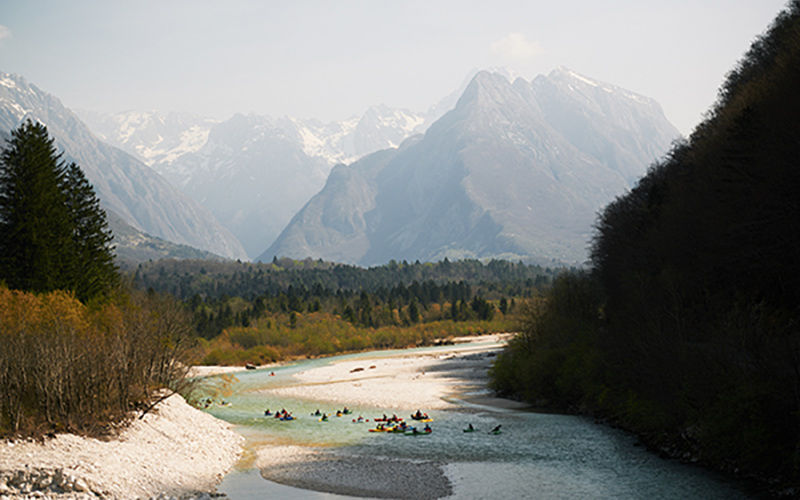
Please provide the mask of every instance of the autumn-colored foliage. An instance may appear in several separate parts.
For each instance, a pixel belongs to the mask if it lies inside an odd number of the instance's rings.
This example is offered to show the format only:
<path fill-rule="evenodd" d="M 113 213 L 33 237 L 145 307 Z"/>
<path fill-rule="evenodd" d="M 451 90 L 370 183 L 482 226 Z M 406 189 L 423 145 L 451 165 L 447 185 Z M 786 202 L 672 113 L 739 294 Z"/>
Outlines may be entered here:
<path fill-rule="evenodd" d="M 131 410 L 147 407 L 158 389 L 175 386 L 185 377 L 186 363 L 181 363 L 189 352 L 190 322 L 182 309 L 169 299 L 141 293 L 131 293 L 94 307 L 84 305 L 71 293 L 60 291 L 37 294 L 0 287 L 0 429 L 0 434 L 33 435 L 60 430 L 97 431 L 130 415 Z"/>
<path fill-rule="evenodd" d="M 323 312 L 304 313 L 289 313 L 261 317 L 255 324 L 247 327 L 228 327 L 222 334 L 210 341 L 201 341 L 204 353 L 203 364 L 239 364 L 250 363 L 261 364 L 286 359 L 307 356 L 318 356 L 372 349 L 405 348 L 431 344 L 435 340 L 457 336 L 482 334 L 509 330 L 514 322 L 501 317 L 490 321 L 477 320 L 458 322 L 444 320 L 408 325 L 383 326 L 378 328 L 358 326 L 336 315 Z"/>

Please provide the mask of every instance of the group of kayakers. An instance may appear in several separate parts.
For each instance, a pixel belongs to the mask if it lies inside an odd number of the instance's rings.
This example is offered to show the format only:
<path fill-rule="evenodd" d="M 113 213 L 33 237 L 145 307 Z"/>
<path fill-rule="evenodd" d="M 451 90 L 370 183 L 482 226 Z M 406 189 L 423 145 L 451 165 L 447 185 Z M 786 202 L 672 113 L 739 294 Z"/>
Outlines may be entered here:
<path fill-rule="evenodd" d="M 416 434 L 430 434 L 433 430 L 427 422 L 422 430 L 421 430 L 414 426 L 409 425 L 401 419 L 400 421 L 389 423 L 387 423 L 380 421 L 374 429 L 370 429 L 371 432 L 384 432 L 393 433 Z"/>
<path fill-rule="evenodd" d="M 322 412 L 318 409 L 310 415 L 318 417 L 320 421 L 328 421 L 329 414 Z M 337 409 L 335 413 L 334 413 L 336 417 L 340 417 L 354 413 L 350 409 L 345 406 L 343 409 L 339 410 Z M 359 416 L 358 419 L 363 421 L 363 417 Z M 355 418 L 353 421 L 356 422 Z"/>
<path fill-rule="evenodd" d="M 401 422 L 403 419 L 395 414 L 393 414 L 389 417 L 384 413 L 382 417 L 375 418 L 374 421 L 378 422 L 397 423 Z"/>
<path fill-rule="evenodd" d="M 206 409 L 216 404 L 218 406 L 230 406 L 231 403 L 223 399 L 215 402 L 211 397 L 207 397 L 197 401 L 195 404 L 197 406 L 201 406 Z"/>
<path fill-rule="evenodd" d="M 469 423 L 467 428 L 463 429 L 463 432 L 468 433 L 474 432 L 478 431 L 478 429 L 474 427 L 471 423 Z M 498 425 L 488 432 L 490 434 L 497 435 L 501 433 L 501 429 L 502 425 Z"/>
<path fill-rule="evenodd" d="M 374 419 L 377 424 L 375 428 L 370 430 L 370 432 L 377 432 L 400 433 L 411 435 L 429 434 L 434 431 L 428 423 L 434 421 L 427 414 L 418 409 L 415 413 L 411 414 L 411 419 L 425 423 L 425 427 L 420 430 L 415 426 L 410 425 L 403 421 L 403 418 L 399 417 L 395 414 L 390 417 L 385 414 L 381 417 Z"/>
<path fill-rule="evenodd" d="M 427 414 L 418 409 L 416 412 L 410 415 L 412 420 L 425 424 L 422 429 L 407 423 L 400 417 L 395 414 L 388 416 L 385 414 L 379 417 L 373 419 L 377 427 L 368 430 L 372 432 L 403 433 L 409 435 L 429 434 L 434 431 L 428 423 L 434 420 Z M 272 416 L 283 421 L 292 420 L 296 418 L 284 408 L 273 413 L 268 408 L 264 412 L 264 416 Z M 329 421 L 329 414 L 322 412 L 318 409 L 310 415 L 318 417 L 319 421 L 324 422 Z M 335 416 L 339 417 L 352 414 L 354 412 L 345 406 L 343 409 L 334 411 Z M 360 415 L 352 420 L 353 423 L 360 423 L 369 422 L 369 420 Z M 479 431 L 470 422 L 463 432 L 467 433 Z M 497 435 L 501 433 L 501 425 L 497 425 L 487 433 Z"/>
<path fill-rule="evenodd" d="M 274 418 L 284 421 L 294 420 L 296 418 L 290 413 L 285 408 L 280 409 L 282 410 L 272 413 L 269 408 L 264 411 L 264 416 L 274 416 Z"/>

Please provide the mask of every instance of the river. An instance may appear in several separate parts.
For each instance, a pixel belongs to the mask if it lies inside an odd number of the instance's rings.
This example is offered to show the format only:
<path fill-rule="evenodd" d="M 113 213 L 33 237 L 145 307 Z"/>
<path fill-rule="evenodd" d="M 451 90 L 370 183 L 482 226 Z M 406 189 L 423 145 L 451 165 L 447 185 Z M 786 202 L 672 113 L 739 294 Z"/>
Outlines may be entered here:
<path fill-rule="evenodd" d="M 304 361 L 270 369 L 240 372 L 234 377 L 208 379 L 207 391 L 215 390 L 217 402 L 206 411 L 235 425 L 236 430 L 247 438 L 247 454 L 237 470 L 229 474 L 218 489 L 233 499 L 262 498 L 345 498 L 338 495 L 294 487 L 298 485 L 340 493 L 386 497 L 511 498 L 675 498 L 730 499 L 751 497 L 743 485 L 691 465 L 663 459 L 638 445 L 635 436 L 598 424 L 585 417 L 517 410 L 471 402 L 471 397 L 487 391 L 479 386 L 464 394 L 447 396 L 451 404 L 445 409 L 430 412 L 434 432 L 426 436 L 409 436 L 367 432 L 374 424 L 357 424 L 352 421 L 357 414 L 371 419 L 388 411 L 384 408 L 366 405 L 350 405 L 354 415 L 339 417 L 331 416 L 326 423 L 311 415 L 318 409 L 331 414 L 338 407 L 315 400 L 275 396 L 270 390 L 297 385 L 297 373 L 349 360 L 372 360 L 401 355 L 447 352 L 447 346 L 400 351 L 382 351 Z M 265 480 L 254 467 L 255 456 L 285 446 L 298 446 L 304 450 L 318 450 L 321 455 L 338 457 L 339 467 L 331 467 L 332 461 L 294 464 L 264 469 L 265 475 L 286 484 Z M 411 467 L 402 473 L 418 479 L 416 489 L 409 490 L 394 483 L 360 490 L 357 485 L 396 473 L 374 467 L 383 462 Z M 290 423 L 262 415 L 265 408 L 290 410 L 298 418 Z M 334 484 L 349 474 L 357 474 L 348 487 Z M 502 432 L 497 435 L 487 432 L 500 424 Z M 477 432 L 462 432 L 471 423 Z M 417 408 L 411 406 L 402 416 L 407 416 Z M 333 471 L 338 478 L 324 478 Z M 321 477 L 320 481 L 308 481 L 309 477 Z M 428 476 L 428 470 L 440 473 Z"/>

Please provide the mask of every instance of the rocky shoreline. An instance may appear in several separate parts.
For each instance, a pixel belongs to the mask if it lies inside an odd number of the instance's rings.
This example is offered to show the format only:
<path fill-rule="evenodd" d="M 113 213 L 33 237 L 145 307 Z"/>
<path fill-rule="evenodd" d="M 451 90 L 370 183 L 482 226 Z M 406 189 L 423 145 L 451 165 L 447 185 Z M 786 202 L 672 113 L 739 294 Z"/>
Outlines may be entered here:
<path fill-rule="evenodd" d="M 0 440 L 0 500 L 8 498 L 42 498 L 65 499 L 109 498 L 118 499 L 149 498 L 211 498 L 219 482 L 238 460 L 242 452 L 243 438 L 232 430 L 229 425 L 188 405 L 179 395 L 172 395 L 141 419 L 136 419 L 116 437 L 105 440 L 68 434 L 60 434 L 42 441 L 24 440 Z"/>

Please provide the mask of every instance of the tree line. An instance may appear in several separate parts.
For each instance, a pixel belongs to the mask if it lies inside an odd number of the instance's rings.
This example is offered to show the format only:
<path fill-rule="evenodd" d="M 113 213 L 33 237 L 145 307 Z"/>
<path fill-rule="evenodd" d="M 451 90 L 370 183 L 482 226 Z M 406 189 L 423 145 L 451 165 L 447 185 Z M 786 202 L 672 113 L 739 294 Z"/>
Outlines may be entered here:
<path fill-rule="evenodd" d="M 687 141 L 679 142 L 631 191 L 606 207 L 598 220 L 589 271 L 566 274 L 556 279 L 546 300 L 528 304 L 522 331 L 492 370 L 495 388 L 540 404 L 598 413 L 642 435 L 649 444 L 674 454 L 687 454 L 716 468 L 800 485 L 800 222 L 800 172 L 798 168 L 800 119 L 800 2 L 795 0 L 781 13 L 728 76 L 716 104 Z"/>
<path fill-rule="evenodd" d="M 493 259 L 486 263 L 476 260 L 471 260 L 413 263 L 392 261 L 385 265 L 366 268 L 311 259 L 299 260 L 276 258 L 270 263 L 223 262 L 199 260 L 162 260 L 140 264 L 133 272 L 133 280 L 139 287 L 171 294 L 185 301 L 197 295 L 203 298 L 240 297 L 251 299 L 261 295 L 272 296 L 287 292 L 290 286 L 296 290 L 307 290 L 317 295 L 321 294 L 321 290 L 377 293 L 381 290 L 390 290 L 397 285 L 409 287 L 415 282 L 419 284 L 430 282 L 439 284 L 463 282 L 471 286 L 479 285 L 488 291 L 507 296 L 520 296 L 533 289 L 546 286 L 557 273 L 557 269 Z"/>
<path fill-rule="evenodd" d="M 209 339 L 221 334 L 229 327 L 249 327 L 262 317 L 286 314 L 323 312 L 361 328 L 406 327 L 419 323 L 446 321 L 492 321 L 497 311 L 503 319 L 514 311 L 518 300 L 538 295 L 549 286 L 557 270 L 518 262 L 494 260 L 485 263 L 473 260 L 414 263 L 392 261 L 384 265 L 367 268 L 309 259 L 297 260 L 276 258 L 270 263 L 165 260 L 140 264 L 132 275 L 137 286 L 175 295 L 185 302 L 194 315 L 195 327 L 201 337 Z"/>

